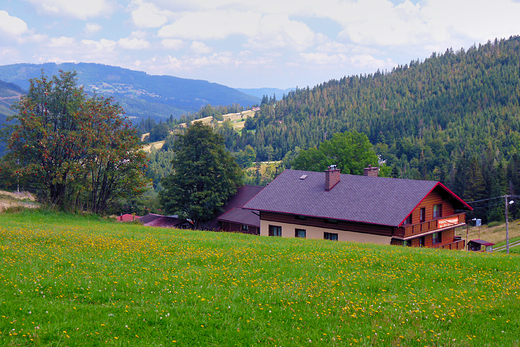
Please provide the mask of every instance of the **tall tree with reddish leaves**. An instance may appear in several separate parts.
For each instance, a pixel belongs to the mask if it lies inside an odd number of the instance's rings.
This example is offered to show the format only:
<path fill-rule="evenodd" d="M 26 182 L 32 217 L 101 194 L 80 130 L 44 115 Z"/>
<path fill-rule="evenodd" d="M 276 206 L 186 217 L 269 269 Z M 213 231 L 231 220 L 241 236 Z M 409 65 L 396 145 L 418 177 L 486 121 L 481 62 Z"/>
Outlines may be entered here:
<path fill-rule="evenodd" d="M 18 176 L 28 188 L 36 193 L 39 200 L 65 210 L 83 208 L 102 214 L 111 202 L 120 197 L 140 191 L 145 184 L 143 170 L 145 163 L 145 155 L 140 150 L 139 141 L 131 124 L 123 115 L 123 110 L 110 98 L 94 97 L 88 98 L 80 87 L 76 86 L 76 72 L 61 72 L 59 76 L 48 77 L 42 72 L 40 78 L 30 80 L 30 88 L 28 94 L 22 97 L 14 107 L 18 112 L 7 120 L 14 121 L 10 127 L 11 133 L 8 141 L 7 154 L 3 157 L 4 166 L 9 165 L 14 174 Z"/>

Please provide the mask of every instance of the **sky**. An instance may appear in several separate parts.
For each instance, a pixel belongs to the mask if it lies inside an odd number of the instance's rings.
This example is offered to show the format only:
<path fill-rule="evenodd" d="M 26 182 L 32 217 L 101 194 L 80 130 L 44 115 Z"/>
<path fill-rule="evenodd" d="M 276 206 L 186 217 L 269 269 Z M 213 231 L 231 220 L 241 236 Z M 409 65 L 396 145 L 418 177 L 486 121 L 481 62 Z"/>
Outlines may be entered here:
<path fill-rule="evenodd" d="M 85 62 L 112 65 L 154 74 L 206 80 L 235 88 L 303 88 L 346 76 L 386 71 L 414 60 L 425 60 L 434 52 L 441 53 L 450 48 L 456 51 L 494 39 L 520 35 L 520 0 L 345 0 L 129 0 L 0 0 L 0 64 L 59 62 Z"/>

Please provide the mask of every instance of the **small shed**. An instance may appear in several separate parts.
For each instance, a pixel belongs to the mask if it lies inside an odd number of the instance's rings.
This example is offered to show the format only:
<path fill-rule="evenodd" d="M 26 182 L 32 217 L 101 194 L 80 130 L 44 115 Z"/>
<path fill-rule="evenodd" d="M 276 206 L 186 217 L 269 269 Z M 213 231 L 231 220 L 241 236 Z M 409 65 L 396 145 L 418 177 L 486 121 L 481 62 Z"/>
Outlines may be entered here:
<path fill-rule="evenodd" d="M 483 252 L 492 252 L 494 243 L 478 239 L 474 240 L 470 240 L 468 243 L 467 248 L 468 246 L 468 251 Z"/>
<path fill-rule="evenodd" d="M 130 214 L 124 214 L 122 215 L 117 217 L 117 221 L 120 222 L 128 222 L 136 220 L 140 218 L 141 217 L 136 215 Z"/>

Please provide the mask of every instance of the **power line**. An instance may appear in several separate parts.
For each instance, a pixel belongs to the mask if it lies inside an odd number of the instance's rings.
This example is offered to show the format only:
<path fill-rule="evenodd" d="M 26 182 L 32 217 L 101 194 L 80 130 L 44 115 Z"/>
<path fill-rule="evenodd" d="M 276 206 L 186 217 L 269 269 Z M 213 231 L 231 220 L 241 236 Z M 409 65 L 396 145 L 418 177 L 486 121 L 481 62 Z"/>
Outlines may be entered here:
<path fill-rule="evenodd" d="M 469 202 L 465 202 L 468 204 L 476 203 L 479 202 L 492 200 L 502 198 L 509 197 L 513 197 L 517 198 L 520 197 L 520 195 L 502 195 L 504 196 L 500 196 L 489 198 L 483 199 L 471 201 Z"/>

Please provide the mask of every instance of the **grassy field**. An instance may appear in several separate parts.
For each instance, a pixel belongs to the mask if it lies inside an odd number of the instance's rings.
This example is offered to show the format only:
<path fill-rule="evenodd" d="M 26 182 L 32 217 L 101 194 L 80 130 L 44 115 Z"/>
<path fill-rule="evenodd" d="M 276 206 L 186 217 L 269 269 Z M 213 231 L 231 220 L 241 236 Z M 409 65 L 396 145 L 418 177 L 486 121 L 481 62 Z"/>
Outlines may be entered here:
<path fill-rule="evenodd" d="M 160 141 L 146 144 L 142 146 L 143 151 L 147 152 L 147 153 L 151 152 L 153 146 L 156 150 L 160 150 L 163 146 L 165 142 L 164 140 Z"/>
<path fill-rule="evenodd" d="M 520 346 L 520 257 L 513 255 L 475 253 L 311 240 L 272 238 L 235 234 L 153 228 L 105 221 L 93 216 L 73 216 L 54 213 L 25 211 L 20 213 L 0 214 L 0 344 L 4 346 L 258 346 L 349 346 Z"/>

